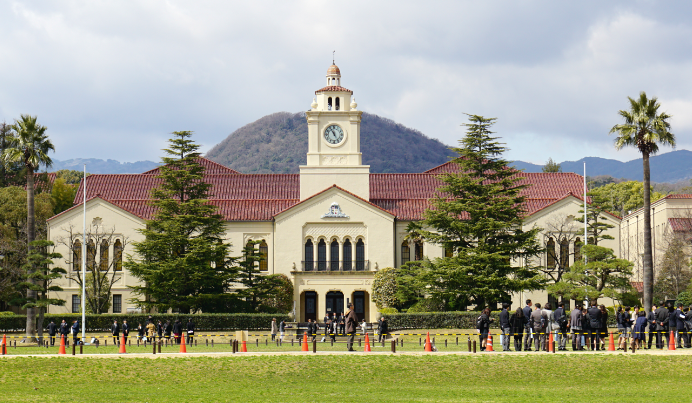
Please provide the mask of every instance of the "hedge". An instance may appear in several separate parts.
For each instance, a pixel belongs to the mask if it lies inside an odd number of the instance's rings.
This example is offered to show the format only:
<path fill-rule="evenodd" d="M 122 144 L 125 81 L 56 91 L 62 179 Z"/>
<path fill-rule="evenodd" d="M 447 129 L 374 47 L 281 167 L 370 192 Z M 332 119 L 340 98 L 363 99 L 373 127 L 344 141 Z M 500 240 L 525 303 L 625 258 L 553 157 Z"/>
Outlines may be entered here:
<path fill-rule="evenodd" d="M 272 318 L 276 318 L 278 323 L 282 320 L 290 321 L 287 314 L 242 314 L 151 314 L 152 318 L 156 321 L 161 320 L 164 324 L 167 319 L 172 323 L 178 318 L 184 325 L 191 317 L 197 330 L 259 330 L 270 329 Z M 145 324 L 150 314 L 88 314 L 86 318 L 86 331 L 109 331 L 112 324 L 116 320 L 121 324 L 123 320 L 127 320 L 131 330 L 136 328 L 139 323 Z M 26 315 L 14 315 L 12 316 L 0 316 L 0 331 L 9 332 L 24 331 L 26 327 Z M 75 320 L 81 320 L 81 314 L 45 314 L 43 324 L 45 329 L 52 319 L 57 325 L 63 320 L 71 324 Z"/>
<path fill-rule="evenodd" d="M 467 311 L 457 311 L 453 312 L 404 313 L 386 314 L 381 315 L 388 320 L 389 329 L 393 330 L 406 329 L 429 329 L 444 328 L 467 329 L 476 329 L 476 319 L 480 316 L 481 312 Z M 495 319 L 491 324 L 491 328 L 499 328 L 499 312 L 493 312 L 490 317 Z M 616 316 L 609 313 L 608 320 L 609 327 L 616 327 Z"/>

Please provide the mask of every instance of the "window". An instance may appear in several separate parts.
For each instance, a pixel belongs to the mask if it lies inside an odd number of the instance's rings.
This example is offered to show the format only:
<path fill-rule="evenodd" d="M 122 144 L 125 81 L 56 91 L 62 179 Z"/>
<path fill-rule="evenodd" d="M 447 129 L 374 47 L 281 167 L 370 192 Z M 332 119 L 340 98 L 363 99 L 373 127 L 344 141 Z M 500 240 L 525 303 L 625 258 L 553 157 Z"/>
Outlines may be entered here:
<path fill-rule="evenodd" d="M 113 297 L 113 313 L 122 313 L 122 295 L 114 294 Z"/>
<path fill-rule="evenodd" d="M 314 248 L 313 243 L 311 239 L 308 239 L 305 244 L 305 270 L 308 271 L 312 271 L 314 268 L 314 257 L 313 252 Z"/>
<path fill-rule="evenodd" d="M 89 240 L 87 244 L 87 260 L 86 262 L 87 270 L 93 270 L 95 267 L 96 248 L 93 240 Z"/>
<path fill-rule="evenodd" d="M 351 270 L 352 268 L 352 245 L 350 240 L 346 239 L 344 242 L 343 247 L 343 270 Z"/>
<path fill-rule="evenodd" d="M 259 253 L 262 259 L 259 263 L 259 267 L 260 271 L 268 271 L 268 246 L 265 240 L 262 240 L 260 244 L 259 245 Z"/>
<path fill-rule="evenodd" d="M 453 256 L 453 254 L 452 247 L 445 247 L 444 250 L 444 256 L 445 258 L 449 258 Z"/>
<path fill-rule="evenodd" d="M 554 269 L 556 264 L 556 260 L 555 243 L 552 237 L 548 240 L 546 247 L 547 260 L 546 267 L 549 269 Z"/>
<path fill-rule="evenodd" d="M 408 262 L 410 261 L 410 249 L 407 241 L 403 241 L 401 248 L 402 262 L 402 266 Z"/>
<path fill-rule="evenodd" d="M 101 243 L 100 248 L 100 257 L 99 266 L 101 271 L 108 271 L 109 267 L 109 245 L 107 240 L 103 240 Z"/>
<path fill-rule="evenodd" d="M 330 270 L 335 271 L 335 270 L 339 270 L 339 245 L 338 241 L 335 239 L 331 242 L 330 249 Z"/>
<path fill-rule="evenodd" d="M 359 271 L 365 270 L 365 262 L 364 243 L 362 239 L 359 239 L 356 244 L 356 270 L 361 270 Z"/>
<path fill-rule="evenodd" d="M 414 256 L 415 260 L 418 261 L 423 260 L 423 245 L 422 241 L 417 241 L 416 243 L 415 241 Z"/>
<path fill-rule="evenodd" d="M 75 294 L 73 294 L 72 297 L 72 313 L 80 313 L 81 303 L 81 299 L 79 295 Z"/>
<path fill-rule="evenodd" d="M 122 271 L 122 263 L 123 247 L 122 243 L 119 239 L 115 241 L 113 249 L 114 249 L 114 270 L 117 271 Z"/>
<path fill-rule="evenodd" d="M 569 268 L 569 242 L 567 239 L 563 239 L 560 244 L 560 266 L 564 269 Z"/>
<path fill-rule="evenodd" d="M 328 110 L 332 110 L 332 98 L 330 97 L 328 97 L 327 108 Z"/>
<path fill-rule="evenodd" d="M 335 110 L 340 110 L 340 99 L 339 97 L 335 97 Z"/>
<path fill-rule="evenodd" d="M 575 262 L 580 261 L 582 258 L 581 251 L 582 245 L 583 247 L 582 242 L 580 238 L 578 236 L 575 240 L 574 247 L 574 258 Z"/>
<path fill-rule="evenodd" d="M 73 271 L 79 271 L 81 270 L 82 260 L 82 244 L 79 240 L 75 240 L 73 246 L 73 252 L 72 267 Z"/>
<path fill-rule="evenodd" d="M 323 240 L 322 238 L 318 244 L 318 269 L 319 271 L 326 270 L 326 243 L 324 239 Z"/>

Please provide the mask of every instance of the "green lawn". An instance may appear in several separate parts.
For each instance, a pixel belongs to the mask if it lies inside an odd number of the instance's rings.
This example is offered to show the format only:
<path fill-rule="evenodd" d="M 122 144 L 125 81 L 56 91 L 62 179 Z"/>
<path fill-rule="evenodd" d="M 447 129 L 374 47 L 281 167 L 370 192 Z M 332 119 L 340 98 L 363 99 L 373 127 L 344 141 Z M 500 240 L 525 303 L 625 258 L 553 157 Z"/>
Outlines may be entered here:
<path fill-rule="evenodd" d="M 247 402 L 280 401 L 310 402 L 373 401 L 427 402 L 450 401 L 516 402 L 555 401 L 574 402 L 597 401 L 639 402 L 644 401 L 679 401 L 685 395 L 689 382 L 687 369 L 692 363 L 692 356 L 608 355 L 557 355 L 393 356 L 366 356 L 360 354 L 332 356 L 238 356 L 161 358 L 154 360 L 143 358 L 96 358 L 24 357 L 0 359 L 0 401 L 45 402 L 148 402 L 169 401 L 186 402 L 243 401 Z"/>

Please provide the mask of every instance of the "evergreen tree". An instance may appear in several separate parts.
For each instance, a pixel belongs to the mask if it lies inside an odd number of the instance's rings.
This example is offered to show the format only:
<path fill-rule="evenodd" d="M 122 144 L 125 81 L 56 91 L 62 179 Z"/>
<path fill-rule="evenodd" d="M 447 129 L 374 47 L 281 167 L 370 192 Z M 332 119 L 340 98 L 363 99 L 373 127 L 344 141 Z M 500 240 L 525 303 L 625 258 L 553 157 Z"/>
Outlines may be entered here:
<path fill-rule="evenodd" d="M 553 161 L 551 157 L 546 163 L 542 168 L 542 172 L 547 173 L 558 173 L 562 172 L 561 166 L 560 164 Z"/>
<path fill-rule="evenodd" d="M 238 290 L 238 296 L 248 302 L 251 312 L 257 312 L 261 307 L 261 303 L 270 299 L 275 296 L 278 289 L 283 286 L 283 282 L 280 277 L 262 274 L 259 268 L 259 262 L 267 258 L 266 256 L 262 255 L 256 247 L 262 241 L 249 241 L 245 246 L 243 250 L 243 256 L 241 260 L 238 264 L 240 268 L 238 278 L 238 282 L 243 284 L 244 288 Z"/>
<path fill-rule="evenodd" d="M 146 222 L 146 228 L 139 230 L 144 236 L 144 241 L 132 243 L 139 259 L 128 256 L 125 266 L 133 276 L 139 279 L 142 285 L 131 287 L 136 294 L 144 298 L 135 301 L 142 306 L 163 311 L 172 308 L 185 313 L 200 310 L 207 312 L 223 310 L 225 302 L 235 298 L 227 292 L 236 278 L 237 269 L 234 265 L 234 259 L 227 257 L 230 245 L 223 242 L 225 231 L 223 217 L 217 213 L 217 207 L 208 203 L 210 184 L 204 182 L 204 167 L 197 162 L 199 146 L 190 139 L 192 133 L 188 131 L 173 132 L 175 137 L 171 139 L 158 176 L 163 182 L 153 190 L 151 204 L 155 209 L 154 218 Z"/>
<path fill-rule="evenodd" d="M 500 156 L 507 150 L 489 130 L 496 120 L 470 114 L 466 135 L 460 142 L 460 147 L 452 149 L 460 155 L 455 161 L 459 166 L 459 173 L 442 174 L 438 178 L 444 183 L 430 201 L 432 208 L 426 210 L 423 221 L 418 225 L 412 225 L 409 229 L 431 243 L 438 244 L 451 251 L 452 256 L 416 262 L 414 283 L 428 295 L 443 301 L 449 309 L 459 309 L 470 303 L 480 306 L 510 300 L 513 292 L 542 288 L 543 280 L 529 262 L 542 251 L 537 242 L 538 227 L 524 232 L 522 226 L 523 204 L 525 200 L 520 194 L 525 185 L 517 184 L 521 178 L 517 171 L 507 167 L 509 163 Z M 410 277 L 400 279 L 402 284 L 411 283 Z"/>
<path fill-rule="evenodd" d="M 587 215 L 586 213 L 587 224 L 588 244 L 598 245 L 599 240 L 613 240 L 614 237 L 604 232 L 615 227 L 616 226 L 607 222 L 611 219 L 606 214 L 604 195 L 597 192 L 595 193 L 587 193 L 591 198 L 591 203 L 587 208 Z M 574 220 L 584 224 L 584 212 L 583 208 L 579 210 L 579 214 Z"/>

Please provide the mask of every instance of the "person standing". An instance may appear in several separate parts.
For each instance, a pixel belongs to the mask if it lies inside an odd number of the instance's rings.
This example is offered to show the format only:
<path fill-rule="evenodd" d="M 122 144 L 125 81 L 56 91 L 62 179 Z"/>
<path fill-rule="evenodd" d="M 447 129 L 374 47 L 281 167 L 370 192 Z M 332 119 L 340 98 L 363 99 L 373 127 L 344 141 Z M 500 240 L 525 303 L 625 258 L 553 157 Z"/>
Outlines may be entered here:
<path fill-rule="evenodd" d="M 685 332 L 685 315 L 683 312 L 683 304 L 678 302 L 677 307 L 675 311 L 676 326 L 676 330 L 675 335 L 676 345 L 678 349 L 682 348 L 682 343 L 681 343 L 683 336 Z"/>
<path fill-rule="evenodd" d="M 336 315 L 334 315 L 335 319 L 332 321 L 330 321 L 329 332 L 330 338 L 332 342 L 335 342 L 336 340 L 337 325 L 336 320 Z"/>
<path fill-rule="evenodd" d="M 168 341 L 171 337 L 172 331 L 172 326 L 169 320 L 168 319 L 165 323 L 163 333 L 164 338 Z"/>
<path fill-rule="evenodd" d="M 582 315 L 582 306 L 579 304 L 577 304 L 570 314 L 570 318 L 569 325 L 571 331 L 572 337 L 572 343 L 573 351 L 583 350 L 583 346 L 581 343 L 581 338 L 583 330 L 582 323 L 583 320 Z"/>
<path fill-rule="evenodd" d="M 279 340 L 281 344 L 285 335 L 286 324 L 285 320 L 282 320 L 279 325 L 280 338 Z"/>
<path fill-rule="evenodd" d="M 567 331 L 568 321 L 563 302 L 558 303 L 558 308 L 554 312 L 555 323 L 557 327 L 557 337 L 558 351 L 566 351 Z"/>
<path fill-rule="evenodd" d="M 347 336 L 347 351 L 355 351 L 353 348 L 353 344 L 358 321 L 357 316 L 353 308 L 353 303 L 349 303 L 348 306 L 345 317 L 345 329 Z"/>
<path fill-rule="evenodd" d="M 667 334 L 669 319 L 669 311 L 664 302 L 661 302 L 660 307 L 656 309 L 655 313 L 656 323 L 656 345 L 657 349 L 664 349 L 663 338 L 665 337 L 667 343 L 668 341 L 668 334 Z"/>
<path fill-rule="evenodd" d="M 117 320 L 115 320 L 111 328 L 111 332 L 114 342 L 115 345 L 118 345 L 119 341 L 120 329 L 120 327 Z"/>
<path fill-rule="evenodd" d="M 591 349 L 596 351 L 600 350 L 599 335 L 600 330 L 602 325 L 601 322 L 601 311 L 598 307 L 595 300 L 591 302 L 591 308 L 588 309 L 589 320 L 589 324 L 591 329 L 590 336 Z"/>
<path fill-rule="evenodd" d="M 75 320 L 72 326 L 73 342 L 76 345 L 78 341 L 78 337 L 80 329 L 80 325 L 78 320 Z"/>
<path fill-rule="evenodd" d="M 687 348 L 691 348 L 692 346 L 692 333 L 691 335 L 692 327 L 692 305 L 691 305 L 687 308 L 686 308 L 684 312 L 685 316 L 685 326 L 686 332 L 685 347 Z"/>
<path fill-rule="evenodd" d="M 195 329 L 195 325 L 191 318 L 188 319 L 187 328 L 187 341 L 186 339 L 187 344 L 192 344 L 193 342 Z"/>
<path fill-rule="evenodd" d="M 311 318 L 308 319 L 307 327 L 307 331 L 308 337 L 312 338 L 315 333 L 315 329 Z"/>
<path fill-rule="evenodd" d="M 640 311 L 637 318 L 634 326 L 634 330 L 632 335 L 634 343 L 633 347 L 640 348 L 646 339 L 646 334 L 645 329 L 648 323 L 647 319 L 645 315 L 644 311 Z"/>
<path fill-rule="evenodd" d="M 385 340 L 388 333 L 388 324 L 385 317 L 383 315 L 380 320 L 378 328 L 378 332 L 379 336 L 378 342 L 381 342 Z"/>
<path fill-rule="evenodd" d="M 499 316 L 499 322 L 502 333 L 502 345 L 503 351 L 510 351 L 510 347 L 511 327 L 509 320 L 509 314 L 508 309 L 511 305 L 507 303 L 502 303 L 502 310 Z"/>
<path fill-rule="evenodd" d="M 543 345 L 544 351 L 550 351 L 550 347 L 546 344 L 549 342 L 549 335 L 555 332 L 557 329 L 554 318 L 554 313 L 552 310 L 552 306 L 549 302 L 544 305 L 541 314 L 543 318 L 545 325 L 545 340 Z"/>
<path fill-rule="evenodd" d="M 599 307 L 601 314 L 601 325 L 599 330 L 600 338 L 601 349 L 605 351 L 605 340 L 608 336 L 608 317 L 609 313 L 602 303 Z"/>
<path fill-rule="evenodd" d="M 656 317 L 655 312 L 657 308 L 656 304 L 653 304 L 650 312 L 647 313 L 648 339 L 648 349 L 651 349 L 653 339 L 655 338 L 656 332 Z"/>
<path fill-rule="evenodd" d="M 491 312 L 490 308 L 486 307 L 482 312 L 477 321 L 477 327 L 479 334 L 479 339 L 481 350 L 485 352 L 487 345 L 490 323 L 495 320 L 490 317 Z"/>
<path fill-rule="evenodd" d="M 541 304 L 536 302 L 535 306 L 535 310 L 531 314 L 530 318 L 534 336 L 535 351 L 541 351 L 542 348 L 545 342 L 545 321 L 542 314 Z"/>
<path fill-rule="evenodd" d="M 164 336 L 164 328 L 163 324 L 161 320 L 158 320 L 156 326 L 157 335 L 159 340 L 162 340 Z"/>
<path fill-rule="evenodd" d="M 531 343 L 532 333 L 531 322 L 530 318 L 532 313 L 532 301 L 529 299 L 526 300 L 526 305 L 523 309 L 523 314 L 526 319 L 525 326 L 524 331 L 525 329 L 524 340 L 524 351 L 531 351 Z"/>
<path fill-rule="evenodd" d="M 129 335 L 129 325 L 127 324 L 127 320 L 123 320 L 122 331 L 123 335 L 125 339 L 125 342 L 127 342 Z"/>
<path fill-rule="evenodd" d="M 181 343 L 182 329 L 182 325 L 180 321 L 180 319 L 176 319 L 173 325 L 173 331 L 174 339 L 176 344 L 180 344 Z"/>
<path fill-rule="evenodd" d="M 276 318 L 272 318 L 271 327 L 271 340 L 274 341 L 275 341 L 276 336 L 278 329 Z"/>
<path fill-rule="evenodd" d="M 528 319 L 524 314 L 523 310 L 520 306 L 513 315 L 509 319 L 511 331 L 514 336 L 514 341 L 515 351 L 522 351 L 522 341 L 523 335 Z"/>
<path fill-rule="evenodd" d="M 55 338 L 58 327 L 54 322 L 52 319 L 51 321 L 47 328 L 50 340 L 50 345 L 53 346 L 55 342 Z"/>
<path fill-rule="evenodd" d="M 151 340 L 151 343 L 155 343 L 156 339 L 155 325 L 153 320 L 150 320 L 146 326 L 147 330 L 147 338 Z"/>
<path fill-rule="evenodd" d="M 139 341 L 143 341 L 145 334 L 145 327 L 141 324 L 143 323 L 139 323 L 137 329 L 137 337 Z"/>

